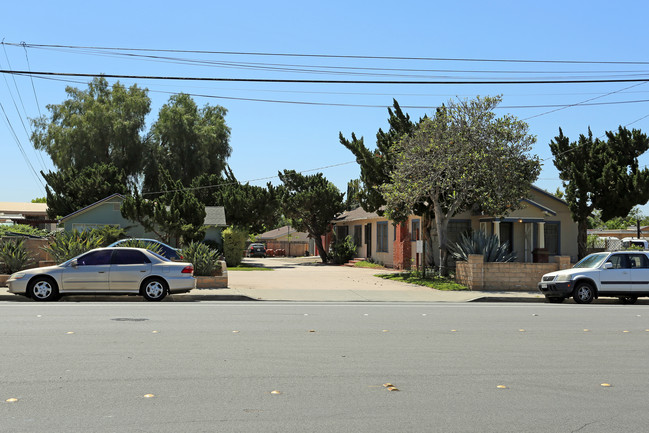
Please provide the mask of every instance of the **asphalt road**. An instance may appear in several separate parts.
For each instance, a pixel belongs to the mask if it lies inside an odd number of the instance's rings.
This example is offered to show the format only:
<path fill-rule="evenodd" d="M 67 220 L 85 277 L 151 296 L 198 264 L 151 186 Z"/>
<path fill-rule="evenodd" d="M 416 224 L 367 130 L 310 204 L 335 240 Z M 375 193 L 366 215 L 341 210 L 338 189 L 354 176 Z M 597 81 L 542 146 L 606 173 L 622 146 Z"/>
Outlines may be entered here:
<path fill-rule="evenodd" d="M 646 404 L 649 387 L 649 306 L 612 305 L 343 303 L 202 302 L 198 303 L 103 303 L 89 302 L 45 304 L 0 302 L 0 432 L 271 432 L 612 432 L 645 431 L 649 421 Z M 390 392 L 387 382 L 399 389 Z"/>

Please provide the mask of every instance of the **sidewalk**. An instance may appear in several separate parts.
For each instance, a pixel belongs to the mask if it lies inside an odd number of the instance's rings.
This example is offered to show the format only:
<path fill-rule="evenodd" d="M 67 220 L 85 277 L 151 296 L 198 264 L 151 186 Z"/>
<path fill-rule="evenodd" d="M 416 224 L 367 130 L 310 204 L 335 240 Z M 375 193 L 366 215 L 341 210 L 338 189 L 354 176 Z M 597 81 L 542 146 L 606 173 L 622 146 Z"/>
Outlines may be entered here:
<path fill-rule="evenodd" d="M 273 271 L 228 271 L 229 287 L 225 289 L 195 289 L 188 293 L 168 296 L 163 302 L 185 302 L 238 300 L 261 301 L 349 302 L 438 302 L 459 303 L 481 301 L 506 302 L 545 302 L 544 297 L 539 292 L 491 292 L 463 291 L 440 291 L 420 286 L 373 277 L 377 273 L 395 272 L 390 270 L 321 265 L 312 258 L 267 258 L 265 259 L 244 259 L 249 264 L 273 268 Z M 99 296 L 66 296 L 61 300 L 73 302 L 81 300 L 112 301 L 144 301 L 139 296 Z M 0 290 L 0 301 L 32 301 L 24 297 L 8 293 L 7 288 L 3 286 Z"/>

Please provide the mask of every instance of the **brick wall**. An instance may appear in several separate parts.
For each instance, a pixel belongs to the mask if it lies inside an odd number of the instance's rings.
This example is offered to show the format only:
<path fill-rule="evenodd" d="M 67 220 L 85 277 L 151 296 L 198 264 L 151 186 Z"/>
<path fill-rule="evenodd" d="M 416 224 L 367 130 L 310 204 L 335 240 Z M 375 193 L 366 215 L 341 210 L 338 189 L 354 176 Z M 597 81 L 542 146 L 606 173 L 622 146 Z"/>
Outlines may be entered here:
<path fill-rule="evenodd" d="M 395 227 L 396 233 L 396 239 L 393 245 L 393 268 L 402 270 L 411 268 L 412 255 L 411 250 L 411 242 L 409 230 L 407 222 Z"/>
<path fill-rule="evenodd" d="M 550 263 L 530 263 L 512 262 L 502 263 L 490 262 L 484 263 L 482 255 L 470 255 L 468 262 L 457 262 L 456 273 L 456 281 L 472 290 L 517 291 L 537 291 L 537 285 L 543 274 L 570 267 L 570 256 L 553 256 Z"/>

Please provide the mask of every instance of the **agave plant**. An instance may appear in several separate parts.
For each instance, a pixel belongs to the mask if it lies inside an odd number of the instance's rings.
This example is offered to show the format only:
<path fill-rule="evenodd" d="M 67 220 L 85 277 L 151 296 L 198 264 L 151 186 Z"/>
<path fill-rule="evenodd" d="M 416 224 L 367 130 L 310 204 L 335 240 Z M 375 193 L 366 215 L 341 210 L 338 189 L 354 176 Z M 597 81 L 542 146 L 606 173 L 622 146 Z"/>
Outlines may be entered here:
<path fill-rule="evenodd" d="M 476 231 L 470 234 L 464 233 L 460 235 L 460 240 L 456 243 L 449 246 L 449 252 L 456 260 L 467 261 L 470 254 L 478 254 L 483 255 L 485 262 L 510 262 L 516 260 L 517 257 L 515 252 L 509 252 L 509 243 L 507 242 L 501 244 L 498 237 L 494 235 L 487 236 L 483 231 Z"/>
<path fill-rule="evenodd" d="M 24 244 L 24 239 L 14 240 L 16 239 L 9 239 L 4 241 L 0 245 L 0 267 L 4 273 L 11 274 L 30 267 L 32 260 Z"/>
<path fill-rule="evenodd" d="M 60 232 L 53 236 L 50 241 L 49 246 L 42 249 L 48 252 L 57 263 L 61 263 L 92 249 L 102 246 L 103 239 L 100 235 L 93 231 L 85 231 L 81 232 L 76 229 L 70 232 Z"/>
<path fill-rule="evenodd" d="M 183 249 L 184 260 L 194 264 L 194 276 L 210 276 L 220 274 L 221 266 L 219 259 L 220 253 L 216 250 L 212 249 L 206 244 L 198 242 L 192 242 Z"/>

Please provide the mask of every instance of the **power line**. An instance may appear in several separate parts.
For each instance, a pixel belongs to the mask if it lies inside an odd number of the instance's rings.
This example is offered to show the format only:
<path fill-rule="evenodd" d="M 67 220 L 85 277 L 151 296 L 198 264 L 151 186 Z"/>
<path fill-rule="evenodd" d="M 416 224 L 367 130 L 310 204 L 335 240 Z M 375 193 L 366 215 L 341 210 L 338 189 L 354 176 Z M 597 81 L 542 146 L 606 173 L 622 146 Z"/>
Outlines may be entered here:
<path fill-rule="evenodd" d="M 614 91 L 610 92 L 591 98 L 590 98 L 578 103 L 568 105 L 564 107 L 559 108 L 542 113 L 524 119 L 522 120 L 527 120 L 538 117 L 558 111 L 571 107 L 582 105 L 586 105 L 588 102 L 618 93 L 641 85 L 646 84 L 645 82 L 636 84 Z"/>
<path fill-rule="evenodd" d="M 25 43 L 25 46 L 36 48 L 57 48 L 80 49 L 126 51 L 141 52 L 145 51 L 152 52 L 205 54 L 236 55 L 261 56 L 294 57 L 331 58 L 348 59 L 400 60 L 443 61 L 470 62 L 505 63 L 536 63 L 559 64 L 613 64 L 636 65 L 649 65 L 648 61 L 596 61 L 574 60 L 558 60 L 510 59 L 460 58 L 430 57 L 385 56 L 355 55 L 314 54 L 310 53 L 286 53 L 252 52 L 224 51 L 167 49 L 143 48 L 110 47 L 92 46 L 65 45 L 53 44 L 29 44 Z M 2 44 L 17 46 L 20 44 L 2 42 Z"/>
<path fill-rule="evenodd" d="M 160 191 L 154 192 L 146 192 L 141 194 L 142 196 L 147 195 L 159 194 L 171 192 L 190 191 L 214 188 L 232 185 L 247 184 L 252 182 L 256 182 L 274 179 L 280 177 L 277 175 L 271 176 L 247 180 L 241 182 L 235 181 L 197 187 L 189 187 L 177 189 Z M 352 161 L 344 162 L 316 168 L 299 171 L 300 174 L 310 172 L 317 171 L 340 166 L 352 164 L 357 162 L 357 159 Z"/>
<path fill-rule="evenodd" d="M 162 76 L 142 75 L 74 73 L 39 71 L 24 71 L 0 69 L 0 73 L 30 76 L 52 76 L 75 77 L 86 77 L 90 78 L 101 77 L 123 79 L 161 80 L 180 81 L 204 81 L 227 82 L 249 82 L 307 84 L 379 84 L 402 85 L 488 85 L 503 84 L 507 85 L 524 84 L 584 84 L 607 83 L 642 82 L 649 82 L 649 77 L 614 79 L 588 79 L 566 80 L 448 80 L 343 80 L 289 79 L 249 78 L 223 77 L 201 77 L 179 76 Z"/>

